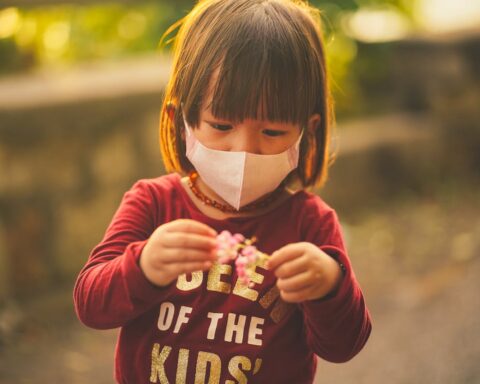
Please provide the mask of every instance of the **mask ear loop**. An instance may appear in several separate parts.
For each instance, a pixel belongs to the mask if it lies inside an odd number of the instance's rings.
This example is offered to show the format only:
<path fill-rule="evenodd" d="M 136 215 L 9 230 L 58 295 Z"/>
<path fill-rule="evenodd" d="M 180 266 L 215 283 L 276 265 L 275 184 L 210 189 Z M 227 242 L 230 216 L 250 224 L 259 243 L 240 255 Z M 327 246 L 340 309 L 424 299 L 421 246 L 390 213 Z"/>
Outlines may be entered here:
<path fill-rule="evenodd" d="M 298 150 L 303 136 L 305 131 L 305 127 L 303 127 L 297 140 L 294 145 L 295 150 Z"/>
<path fill-rule="evenodd" d="M 192 133 L 192 131 L 186 120 L 185 116 L 183 114 L 182 112 L 184 125 L 186 135 L 190 136 Z"/>
<path fill-rule="evenodd" d="M 186 117 L 184 112 L 183 103 L 183 102 L 179 105 L 181 105 L 181 110 L 184 126 L 186 135 L 190 136 L 191 134 L 192 136 L 192 131 L 188 123 L 187 122 Z"/>
<path fill-rule="evenodd" d="M 186 117 L 184 112 L 183 103 L 181 103 L 181 107 L 182 111 L 181 110 L 185 131 L 184 129 L 185 135 L 185 143 L 187 158 L 189 153 L 190 155 L 194 150 L 194 149 L 198 144 L 199 143 L 195 137 L 195 136 L 192 129 L 189 125 L 186 119 Z"/>

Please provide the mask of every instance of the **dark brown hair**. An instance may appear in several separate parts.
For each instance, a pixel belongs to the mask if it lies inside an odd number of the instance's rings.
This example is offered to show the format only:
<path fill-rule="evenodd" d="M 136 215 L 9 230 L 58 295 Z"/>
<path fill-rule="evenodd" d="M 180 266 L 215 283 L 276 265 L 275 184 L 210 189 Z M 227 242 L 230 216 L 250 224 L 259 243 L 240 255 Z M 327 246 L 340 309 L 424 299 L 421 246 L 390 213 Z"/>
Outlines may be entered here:
<path fill-rule="evenodd" d="M 213 94 L 210 107 L 214 116 L 231 121 L 241 121 L 247 118 L 294 123 L 304 126 L 312 114 L 319 113 L 322 119 L 314 132 L 306 132 L 301 141 L 299 164 L 293 175 L 305 187 L 323 184 L 327 175 L 330 133 L 333 111 L 327 75 L 320 20 L 320 12 L 303 1 L 285 0 L 200 0 L 188 15 L 171 26 L 162 37 L 162 41 L 179 27 L 174 43 L 173 72 L 165 91 L 165 96 L 160 118 L 160 143 L 162 155 L 167 171 L 186 173 L 192 171 L 193 167 L 185 156 L 185 144 L 182 138 L 183 125 L 182 108 L 189 124 L 194 127 L 199 124 L 199 114 L 210 86 Z M 169 117 L 169 104 L 175 106 L 174 118 Z M 211 84 L 212 75 L 217 70 L 218 74 L 215 83 Z"/>

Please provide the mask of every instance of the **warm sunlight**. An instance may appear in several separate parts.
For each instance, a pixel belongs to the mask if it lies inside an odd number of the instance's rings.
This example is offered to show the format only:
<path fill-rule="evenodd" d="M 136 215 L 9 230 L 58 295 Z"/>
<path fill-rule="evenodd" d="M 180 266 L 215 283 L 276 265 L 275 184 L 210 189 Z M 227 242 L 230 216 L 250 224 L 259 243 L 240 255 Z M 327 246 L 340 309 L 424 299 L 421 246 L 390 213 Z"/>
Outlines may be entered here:
<path fill-rule="evenodd" d="M 421 27 L 430 32 L 446 32 L 456 30 L 460 30 L 480 27 L 480 1 L 476 0 L 419 0 L 416 4 L 415 14 Z"/>
<path fill-rule="evenodd" d="M 382 42 L 396 40 L 403 38 L 407 35 L 410 29 L 410 25 L 407 19 L 394 8 L 385 7 L 379 8 L 360 8 L 357 12 L 346 13 L 342 20 L 343 26 L 347 34 L 358 40 L 366 42 Z"/>

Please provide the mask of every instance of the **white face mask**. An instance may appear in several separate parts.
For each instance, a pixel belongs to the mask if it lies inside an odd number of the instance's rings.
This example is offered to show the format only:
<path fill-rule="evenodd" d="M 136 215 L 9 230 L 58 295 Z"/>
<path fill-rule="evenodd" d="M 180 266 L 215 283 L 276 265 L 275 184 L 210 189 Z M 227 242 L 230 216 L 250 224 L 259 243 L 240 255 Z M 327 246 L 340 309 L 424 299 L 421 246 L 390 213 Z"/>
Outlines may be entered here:
<path fill-rule="evenodd" d="M 203 181 L 222 198 L 237 210 L 241 207 L 275 190 L 290 172 L 296 168 L 298 164 L 300 142 L 303 130 L 295 144 L 283 152 L 272 155 L 263 155 L 246 152 L 221 151 L 208 148 L 198 141 L 184 118 L 184 122 L 186 130 L 186 155 Z"/>

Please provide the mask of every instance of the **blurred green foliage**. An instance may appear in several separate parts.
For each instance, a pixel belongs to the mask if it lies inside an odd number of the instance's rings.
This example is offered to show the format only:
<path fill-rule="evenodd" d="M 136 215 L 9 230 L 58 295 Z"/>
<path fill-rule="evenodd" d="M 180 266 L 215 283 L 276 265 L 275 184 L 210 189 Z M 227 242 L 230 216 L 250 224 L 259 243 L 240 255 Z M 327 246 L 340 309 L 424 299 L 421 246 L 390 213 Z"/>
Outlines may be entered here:
<path fill-rule="evenodd" d="M 73 4 L 60 2 L 56 5 L 47 5 L 36 7 L 18 7 L 0 8 L 0 75 L 23 72 L 40 67 L 57 67 L 66 66 L 79 62 L 98 59 L 116 59 L 138 54 L 158 51 L 160 38 L 166 29 L 190 10 L 195 2 L 191 0 L 161 1 L 151 1 L 145 0 L 141 2 L 102 2 L 86 4 Z M 344 24 L 345 15 L 361 9 L 376 7 L 389 8 L 413 21 L 413 0 L 316 0 L 309 2 L 321 9 L 325 34 L 326 49 L 335 93 L 339 96 L 340 104 L 349 103 L 347 95 L 356 93 L 351 91 L 355 84 L 350 68 L 357 55 L 357 40 L 345 31 Z"/>
<path fill-rule="evenodd" d="M 185 11 L 180 2 L 146 2 L 138 4 L 102 3 L 84 6 L 67 4 L 24 9 L 18 8 L 8 8 L 0 11 L 0 73 L 8 73 L 22 71 L 38 66 L 51 65 L 61 65 L 95 59 L 114 59 L 155 50 L 159 39 L 165 29 L 177 19 Z"/>

